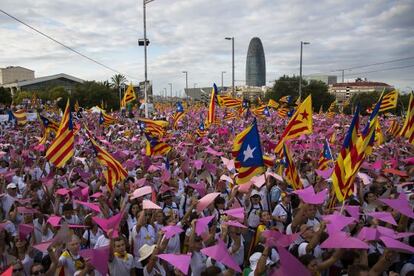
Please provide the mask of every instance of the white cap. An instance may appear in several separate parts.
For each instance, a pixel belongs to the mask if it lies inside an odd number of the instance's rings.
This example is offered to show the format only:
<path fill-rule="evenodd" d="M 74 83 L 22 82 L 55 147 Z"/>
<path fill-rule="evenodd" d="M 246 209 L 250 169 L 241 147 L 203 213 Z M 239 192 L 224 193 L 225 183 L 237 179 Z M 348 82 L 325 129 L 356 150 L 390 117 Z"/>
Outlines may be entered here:
<path fill-rule="evenodd" d="M 249 259 L 250 265 L 250 269 L 251 267 L 252 271 L 255 271 L 257 264 L 259 260 L 262 255 L 263 254 L 259 252 L 255 252 L 257 253 L 252 254 Z M 272 262 L 268 257 L 266 261 L 266 266 L 272 264 Z"/>
<path fill-rule="evenodd" d="M 253 189 L 251 193 L 250 197 L 257 195 L 261 197 L 261 196 L 260 192 L 254 189 Z"/>
<path fill-rule="evenodd" d="M 7 189 L 13 189 L 17 188 L 17 185 L 16 184 L 12 182 L 13 183 L 9 183 L 6 188 Z"/>

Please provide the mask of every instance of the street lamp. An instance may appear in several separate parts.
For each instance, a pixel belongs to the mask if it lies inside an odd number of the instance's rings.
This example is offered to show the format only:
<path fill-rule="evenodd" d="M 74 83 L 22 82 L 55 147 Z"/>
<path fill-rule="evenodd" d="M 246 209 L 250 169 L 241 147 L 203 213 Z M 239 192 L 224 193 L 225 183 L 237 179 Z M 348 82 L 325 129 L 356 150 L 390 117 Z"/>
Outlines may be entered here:
<path fill-rule="evenodd" d="M 226 74 L 226 71 L 222 71 L 221 74 L 221 90 L 223 91 L 224 88 L 223 83 L 223 76 L 225 72 Z"/>
<path fill-rule="evenodd" d="M 198 84 L 199 83 L 194 83 L 193 86 L 194 90 Z"/>
<path fill-rule="evenodd" d="M 234 98 L 235 92 L 235 85 L 234 87 L 235 79 L 235 75 L 234 71 L 235 67 L 234 60 L 234 37 L 225 37 L 226 40 L 231 40 L 232 42 L 232 94 Z"/>
<path fill-rule="evenodd" d="M 144 85 L 144 91 L 145 109 L 145 117 L 148 118 L 148 101 L 147 82 L 147 75 L 148 77 L 147 70 L 147 47 L 149 43 L 146 36 L 146 7 L 147 6 L 145 5 L 155 0 L 143 0 L 143 22 L 144 34 L 144 38 L 142 42 L 141 38 L 138 42 L 139 42 L 139 46 L 144 46 L 144 78 L 145 76 Z"/>
<path fill-rule="evenodd" d="M 187 97 L 186 95 L 187 99 L 188 102 L 188 71 L 182 71 L 183 75 L 184 73 L 186 77 L 186 85 Z"/>
<path fill-rule="evenodd" d="M 302 91 L 302 59 L 303 45 L 307 45 L 311 43 L 309 42 L 307 42 L 301 41 L 300 48 L 300 72 L 299 89 L 299 99 L 301 99 Z"/>

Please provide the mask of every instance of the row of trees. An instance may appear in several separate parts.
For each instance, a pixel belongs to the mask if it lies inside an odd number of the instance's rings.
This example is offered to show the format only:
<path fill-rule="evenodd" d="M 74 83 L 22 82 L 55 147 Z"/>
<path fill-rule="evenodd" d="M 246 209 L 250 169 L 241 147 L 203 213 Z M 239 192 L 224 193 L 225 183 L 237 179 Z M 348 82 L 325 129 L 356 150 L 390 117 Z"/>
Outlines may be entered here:
<path fill-rule="evenodd" d="M 315 112 L 319 111 L 320 107 L 323 106 L 323 111 L 327 111 L 331 103 L 335 100 L 335 96 L 328 92 L 328 87 L 324 82 L 312 80 L 309 82 L 302 79 L 302 99 L 304 99 L 311 93 L 313 106 Z M 272 89 L 266 93 L 265 98 L 267 100 L 271 99 L 278 100 L 284 96 L 290 95 L 293 96 L 294 100 L 299 97 L 299 93 L 298 89 L 299 85 L 299 76 L 288 76 L 284 75 L 274 82 L 275 83 Z M 352 114 L 352 113 L 358 103 L 359 104 L 363 115 L 367 114 L 367 109 L 377 102 L 380 96 L 381 92 L 373 92 L 369 93 L 361 93 L 355 94 L 351 97 L 349 105 L 344 108 L 344 114 Z M 398 101 L 397 108 L 389 111 L 400 116 L 403 110 L 407 110 L 410 94 L 401 95 L 400 93 Z M 293 101 L 291 105 L 295 105 Z"/>
<path fill-rule="evenodd" d="M 65 90 L 65 88 L 61 86 L 53 87 L 43 90 L 35 91 L 36 97 L 44 102 L 53 101 L 59 98 L 65 99 L 69 98 L 73 106 L 77 100 L 81 107 L 90 107 L 101 104 L 103 102 L 108 109 L 118 109 L 120 104 L 119 95 L 119 88 L 126 84 L 127 80 L 124 75 L 118 74 L 112 77 L 110 82 L 106 81 L 102 82 L 90 81 L 86 81 L 76 86 L 74 90 L 70 91 Z M 23 99 L 32 99 L 34 91 L 22 91 L 15 93 L 13 99 L 9 89 L 0 88 L 0 103 L 8 105 L 12 102 L 16 104 L 22 103 Z M 60 107 L 63 107 L 66 103 L 66 99 L 59 102 Z"/>

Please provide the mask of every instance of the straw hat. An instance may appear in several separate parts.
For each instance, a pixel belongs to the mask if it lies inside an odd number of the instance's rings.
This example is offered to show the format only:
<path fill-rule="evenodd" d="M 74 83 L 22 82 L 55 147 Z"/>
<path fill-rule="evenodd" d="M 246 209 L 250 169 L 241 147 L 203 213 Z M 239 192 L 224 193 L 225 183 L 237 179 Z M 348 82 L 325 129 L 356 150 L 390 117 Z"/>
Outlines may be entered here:
<path fill-rule="evenodd" d="M 153 252 L 156 247 L 156 245 L 152 245 L 144 244 L 139 250 L 140 259 L 139 260 L 140 262 L 146 259 L 151 256 Z"/>

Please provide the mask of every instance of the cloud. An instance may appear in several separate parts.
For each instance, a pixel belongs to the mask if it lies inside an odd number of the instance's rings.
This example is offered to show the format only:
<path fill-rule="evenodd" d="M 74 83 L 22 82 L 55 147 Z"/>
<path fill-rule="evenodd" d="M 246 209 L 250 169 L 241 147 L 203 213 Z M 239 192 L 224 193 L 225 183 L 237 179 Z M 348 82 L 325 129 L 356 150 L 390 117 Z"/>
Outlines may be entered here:
<path fill-rule="evenodd" d="M 261 37 L 266 56 L 267 80 L 271 81 L 283 74 L 298 74 L 300 41 L 311 41 L 310 45 L 305 46 L 303 54 L 303 66 L 304 74 L 322 73 L 337 74 L 334 70 L 401 58 L 414 56 L 413 42 L 414 38 L 414 4 L 411 0 L 394 1 L 390 0 L 348 1 L 327 0 L 323 1 L 225 0 L 155 0 L 147 5 L 147 31 L 151 43 L 148 49 L 148 72 L 156 93 L 173 82 L 173 90 L 182 91 L 186 83 L 183 70 L 188 71 L 189 86 L 211 86 L 212 82 L 221 83 L 221 71 L 225 71 L 225 85 L 231 85 L 231 42 L 223 39 L 227 36 L 235 36 L 235 75 L 237 85 L 244 85 L 246 55 L 250 39 L 255 36 Z M 100 0 L 70 1 L 24 0 L 18 1 L 2 0 L 1 8 L 64 43 L 138 80 L 142 80 L 144 76 L 143 48 L 137 46 L 137 39 L 143 37 L 142 2 L 129 0 Z M 114 73 L 82 58 L 41 36 L 33 31 L 0 13 L 1 40 L 0 44 L 1 66 L 20 65 L 35 70 L 37 76 L 64 72 L 85 79 L 105 80 L 110 78 Z M 385 81 L 398 87 L 414 86 L 414 67 L 396 70 L 361 74 L 357 73 L 414 64 L 414 59 L 405 61 L 357 69 L 345 72 L 350 79 L 359 76 L 378 81 Z"/>

